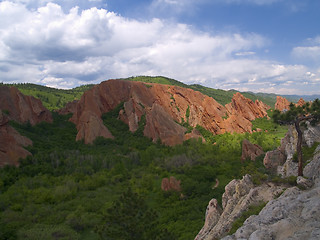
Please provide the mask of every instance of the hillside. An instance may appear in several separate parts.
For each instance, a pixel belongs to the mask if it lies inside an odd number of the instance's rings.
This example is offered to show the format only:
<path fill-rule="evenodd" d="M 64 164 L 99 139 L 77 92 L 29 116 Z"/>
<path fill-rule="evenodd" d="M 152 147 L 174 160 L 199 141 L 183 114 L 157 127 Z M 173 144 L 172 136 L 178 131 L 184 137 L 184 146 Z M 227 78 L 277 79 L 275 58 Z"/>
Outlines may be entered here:
<path fill-rule="evenodd" d="M 69 90 L 59 89 L 52 88 L 39 85 L 26 83 L 27 84 L 5 84 L 11 86 L 15 86 L 24 94 L 33 96 L 40 99 L 43 102 L 44 106 L 50 110 L 56 110 L 65 106 L 66 103 L 75 100 L 79 100 L 81 96 L 86 90 L 90 89 L 94 85 L 86 85 L 74 88 Z M 233 90 L 225 91 L 226 90 L 208 88 L 200 85 L 188 85 L 173 79 L 168 78 L 160 76 L 155 77 L 145 76 L 139 76 L 135 77 L 124 78 L 123 80 L 135 81 L 139 81 L 149 83 L 155 83 L 178 86 L 195 90 L 200 92 L 208 96 L 212 97 L 219 103 L 224 105 L 230 102 L 233 96 L 237 91 Z M 257 94 L 245 92 L 241 92 L 244 96 L 254 101 L 257 99 L 263 102 L 272 107 L 273 107 L 276 101 L 276 97 L 271 94 Z"/>
<path fill-rule="evenodd" d="M 47 109 L 52 110 L 56 110 L 61 108 L 65 106 L 65 104 L 74 100 L 79 100 L 83 93 L 87 90 L 93 87 L 93 85 L 85 85 L 68 90 L 52 88 L 40 85 L 28 83 L 23 84 L 4 84 L 10 86 L 14 86 L 22 92 L 23 94 L 35 97 L 41 100 L 43 104 Z"/>
<path fill-rule="evenodd" d="M 131 233 L 125 228 L 119 229 L 119 224 L 110 222 L 110 218 L 133 226 L 131 231 L 141 234 L 141 229 L 148 235 L 137 239 L 150 239 L 156 236 L 160 239 L 193 239 L 203 224 L 203 213 L 209 200 L 214 197 L 220 200 L 226 184 L 235 177 L 239 178 L 246 173 L 250 173 L 258 180 L 266 171 L 262 164 L 262 158 L 255 162 L 248 161 L 241 163 L 241 143 L 244 138 L 262 146 L 264 151 L 273 149 L 280 144 L 280 140 L 286 131 L 286 127 L 277 127 L 265 118 L 253 122 L 254 128 L 263 130 L 242 134 L 228 134 L 214 135 L 203 127 L 195 126 L 194 130 L 202 134 L 206 141 L 191 139 L 174 146 L 167 146 L 144 136 L 143 130 L 149 118 L 142 115 L 135 131 L 130 131 L 130 126 L 119 119 L 119 113 L 130 113 L 125 109 L 131 105 L 119 104 L 101 115 L 102 124 L 109 130 L 114 138 L 108 139 L 98 137 L 90 144 L 86 144 L 82 141 L 76 141 L 78 130 L 75 124 L 69 121 L 71 115 L 60 115 L 56 112 L 51 112 L 53 120 L 32 125 L 27 122 L 10 121 L 10 127 L 14 128 L 23 136 L 31 140 L 32 144 L 25 148 L 31 155 L 19 162 L 19 167 L 9 166 L 0 169 L 0 239 L 53 239 L 56 234 L 73 239 L 99 239 L 99 236 L 111 236 Z M 199 93 L 173 86 L 168 94 L 169 101 L 174 106 L 180 102 L 178 97 L 189 92 L 209 101 L 215 101 Z M 177 191 L 165 191 L 161 189 L 163 178 L 176 178 L 180 185 Z M 149 87 L 142 83 L 131 84 L 146 92 L 168 90 L 167 85 Z M 196 119 L 190 103 L 188 113 L 186 104 L 184 111 L 180 110 L 186 122 L 190 124 Z M 148 97 L 143 102 L 136 91 L 131 100 L 139 101 L 136 106 L 143 110 L 142 103 L 147 110 Z M 134 212 L 127 219 L 128 209 L 139 209 L 142 205 L 146 214 L 142 219 Z M 12 112 L 2 109 L 5 117 L 11 118 Z M 116 83 L 128 86 L 128 81 L 120 81 Z M 87 93 L 99 90 L 98 85 Z M 231 104 L 228 109 L 233 112 Z M 112 225 L 106 226 L 106 222 Z M 155 226 L 150 228 L 148 224 Z M 268 133 L 264 132 L 267 127 Z M 172 107 L 169 102 L 168 107 Z"/>
<path fill-rule="evenodd" d="M 38 98 L 43 102 L 44 106 L 50 110 L 56 110 L 61 108 L 65 106 L 65 104 L 74 100 L 79 100 L 83 93 L 87 90 L 93 87 L 95 85 L 85 85 L 81 86 L 68 90 L 51 88 L 35 84 L 26 83 L 24 84 L 5 84 L 11 86 L 15 86 L 24 94 L 32 96 Z M 139 81 L 149 83 L 155 83 L 178 86 L 195 90 L 200 92 L 215 99 L 220 104 L 224 105 L 230 102 L 234 94 L 239 91 L 233 90 L 227 90 L 215 89 L 196 84 L 188 85 L 173 79 L 165 77 L 159 76 L 152 77 L 150 76 L 137 76 L 135 77 L 123 78 L 123 80 L 135 81 Z M 277 95 L 273 94 L 262 93 L 244 92 L 239 92 L 244 96 L 254 101 L 257 99 L 272 107 L 274 107 L 276 100 Z M 316 95 L 311 96 L 307 95 L 301 96 L 295 95 L 280 95 L 293 102 L 297 102 L 301 97 L 305 99 L 306 101 L 310 101 L 320 97 Z"/>

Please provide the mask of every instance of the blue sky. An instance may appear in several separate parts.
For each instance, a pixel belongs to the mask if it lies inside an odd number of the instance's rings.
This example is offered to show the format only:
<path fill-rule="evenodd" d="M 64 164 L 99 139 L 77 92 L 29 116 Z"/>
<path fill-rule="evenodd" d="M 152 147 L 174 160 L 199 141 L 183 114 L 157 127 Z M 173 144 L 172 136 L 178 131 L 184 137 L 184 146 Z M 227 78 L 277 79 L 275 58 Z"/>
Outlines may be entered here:
<path fill-rule="evenodd" d="M 282 94 L 320 94 L 320 0 L 148 0 L 32 0 L 0 1 L 0 81 L 5 83 L 30 82 L 58 88 L 70 88 L 84 84 L 98 83 L 111 78 L 121 78 L 140 75 L 165 76 L 190 84 L 198 83 L 209 87 L 223 89 L 236 89 L 242 91 L 264 92 Z"/>

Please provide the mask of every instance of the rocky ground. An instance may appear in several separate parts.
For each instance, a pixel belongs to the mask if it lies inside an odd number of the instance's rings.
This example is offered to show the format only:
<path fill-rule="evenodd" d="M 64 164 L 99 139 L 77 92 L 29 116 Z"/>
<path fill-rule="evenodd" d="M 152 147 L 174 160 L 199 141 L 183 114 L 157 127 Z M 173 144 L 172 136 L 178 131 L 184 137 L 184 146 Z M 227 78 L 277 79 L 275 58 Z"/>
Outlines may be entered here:
<path fill-rule="evenodd" d="M 269 182 L 258 186 L 254 186 L 249 175 L 244 176 L 242 180 L 232 180 L 225 188 L 225 192 L 222 197 L 222 210 L 216 199 L 212 199 L 209 203 L 205 217 L 205 224 L 194 240 L 205 240 L 222 239 L 226 240 L 245 239 L 259 240 L 262 239 L 320 239 L 320 146 L 318 146 L 314 153 L 314 157 L 307 162 L 309 162 L 304 169 L 304 177 L 297 177 L 297 187 L 290 187 Z M 264 160 L 265 166 L 279 175 L 285 177 L 297 175 L 297 163 L 293 161 L 293 155 L 296 150 L 296 136 L 294 128 L 290 128 L 286 136 L 282 141 L 281 146 L 276 150 L 267 153 Z M 226 236 L 230 230 L 234 221 L 240 217 L 250 206 L 258 204 L 260 202 L 268 202 L 259 215 L 249 217 L 245 222 L 243 226 L 236 231 L 236 233 L 230 236 Z M 310 147 L 316 142 L 320 142 L 320 126 L 315 127 L 309 126 L 304 132 L 304 143 Z"/>
<path fill-rule="evenodd" d="M 320 147 L 318 147 L 312 162 L 309 163 L 304 170 L 304 175 L 315 184 L 310 189 L 302 190 L 297 187 L 288 188 L 279 198 L 270 201 L 260 213 L 259 215 L 249 217 L 241 228 L 239 228 L 235 234 L 223 238 L 223 240 L 248 239 L 263 239 L 283 239 L 298 240 L 305 239 L 316 240 L 320 239 Z"/>

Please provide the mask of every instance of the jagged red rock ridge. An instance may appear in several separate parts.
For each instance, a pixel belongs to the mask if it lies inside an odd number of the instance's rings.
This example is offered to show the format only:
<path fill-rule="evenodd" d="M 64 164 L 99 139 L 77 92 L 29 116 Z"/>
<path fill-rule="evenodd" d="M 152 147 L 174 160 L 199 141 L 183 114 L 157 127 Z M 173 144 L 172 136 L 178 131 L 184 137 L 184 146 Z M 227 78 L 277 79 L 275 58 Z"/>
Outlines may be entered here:
<path fill-rule="evenodd" d="M 252 132 L 252 120 L 267 116 L 267 111 L 270 107 L 258 100 L 254 102 L 237 92 L 233 97 L 231 102 L 224 107 L 212 98 L 197 91 L 176 86 L 119 80 L 109 80 L 97 85 L 83 94 L 81 99 L 68 104 L 65 108 L 60 110 L 60 114 L 72 113 L 71 121 L 76 125 L 78 132 L 75 140 L 83 140 L 86 144 L 91 143 L 99 136 L 107 138 L 113 138 L 112 134 L 103 123 L 101 118 L 102 114 L 111 111 L 120 103 L 124 103 L 124 109 L 119 112 L 119 119 L 128 124 L 130 131 L 135 132 L 138 128 L 141 117 L 145 114 L 146 122 L 143 134 L 156 142 L 159 138 L 165 145 L 172 145 L 181 144 L 184 140 L 202 137 L 198 131 L 194 130 L 186 135 L 186 129 L 178 123 L 188 122 L 190 126 L 195 127 L 199 125 L 215 134 L 222 134 L 226 132 L 237 133 Z M 12 120 L 22 123 L 29 122 L 34 125 L 42 121 L 52 122 L 52 117 L 50 113 L 42 104 L 40 100 L 33 97 L 24 95 L 14 87 L 0 86 L 0 93 L 0 139 L 0 166 L 8 164 L 18 165 L 18 159 L 23 158 L 30 154 L 24 147 L 31 144 L 31 140 L 22 136 L 7 123 Z M 280 97 L 275 106 L 282 110 L 289 104 Z M 285 103 L 281 107 L 281 101 Z M 303 103 L 302 98 L 299 104 Z"/>
<path fill-rule="evenodd" d="M 31 154 L 24 147 L 32 144 L 31 140 L 21 135 L 13 128 L 9 124 L 9 120 L 13 120 L 22 123 L 30 122 L 31 126 L 43 121 L 52 122 L 52 118 L 51 114 L 42 104 L 40 100 L 30 96 L 23 95 L 18 89 L 14 87 L 0 86 L 0 167 L 7 165 L 14 165 L 18 166 L 19 162 L 18 163 L 19 158 L 24 158 Z"/>
<path fill-rule="evenodd" d="M 78 132 L 76 140 L 84 140 L 85 143 L 92 143 L 96 137 L 100 136 L 108 138 L 113 138 L 112 134 L 103 123 L 101 118 L 102 114 L 114 109 L 119 104 L 124 102 L 124 110 L 119 112 L 119 118 L 129 125 L 129 129 L 133 132 L 137 130 L 139 122 L 142 116 L 146 115 L 146 125 L 144 131 L 144 135 L 156 142 L 159 138 L 165 145 L 176 145 L 191 137 L 198 138 L 199 134 L 185 135 L 186 129 L 177 123 L 187 122 L 193 127 L 199 125 L 215 134 L 221 134 L 227 132 L 236 133 L 252 132 L 252 126 L 251 121 L 257 118 L 268 116 L 266 111 L 270 107 L 259 101 L 254 102 L 237 93 L 233 97 L 232 102 L 224 107 L 212 98 L 193 90 L 176 86 L 157 84 L 150 84 L 120 80 L 109 80 L 103 82 L 84 93 L 81 99 L 76 105 L 71 121 L 76 124 Z"/>
<path fill-rule="evenodd" d="M 292 102 L 289 102 L 286 98 L 279 96 L 277 96 L 275 105 L 275 109 L 279 110 L 280 111 L 289 110 L 290 108 L 290 103 Z M 300 98 L 298 102 L 294 105 L 298 107 L 299 106 L 301 107 L 302 106 L 306 103 L 304 99 L 302 98 Z"/>

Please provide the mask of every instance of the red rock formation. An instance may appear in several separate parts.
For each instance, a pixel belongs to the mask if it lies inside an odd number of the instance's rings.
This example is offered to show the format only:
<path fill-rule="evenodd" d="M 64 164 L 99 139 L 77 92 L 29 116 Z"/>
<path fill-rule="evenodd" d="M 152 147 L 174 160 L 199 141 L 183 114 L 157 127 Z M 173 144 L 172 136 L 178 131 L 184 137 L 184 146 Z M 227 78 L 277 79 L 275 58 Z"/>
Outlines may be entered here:
<path fill-rule="evenodd" d="M 269 110 L 271 107 L 270 106 L 266 104 L 261 101 L 258 100 L 258 98 L 255 102 L 256 106 L 264 112 L 268 112 L 266 111 Z"/>
<path fill-rule="evenodd" d="M 8 116 L 10 120 L 14 120 L 21 123 L 29 122 L 33 125 L 43 121 L 52 122 L 52 117 L 50 112 L 43 106 L 41 101 L 31 96 L 26 96 L 21 93 L 18 89 L 14 87 L 0 86 L 0 109 L 5 110 L 9 112 Z"/>
<path fill-rule="evenodd" d="M 286 98 L 279 96 L 277 96 L 276 104 L 275 105 L 275 109 L 280 110 L 278 111 L 289 110 L 289 107 L 290 103 Z"/>
<path fill-rule="evenodd" d="M 121 80 L 109 80 L 97 85 L 85 93 L 77 104 L 71 121 L 75 123 L 78 129 L 77 140 L 84 139 L 85 143 L 92 143 L 96 137 L 101 136 L 112 138 L 111 134 L 103 124 L 101 119 L 101 115 L 113 109 L 120 103 L 124 102 L 124 109 L 119 112 L 119 118 L 124 122 L 128 124 L 130 131 L 135 132 L 137 129 L 141 118 L 144 114 L 146 118 L 146 125 L 144 131 L 144 135 L 151 138 L 156 142 L 159 138 L 165 145 L 176 145 L 191 137 L 199 138 L 198 134 L 189 134 L 185 135 L 186 129 L 177 123 L 187 122 L 193 127 L 199 125 L 215 134 L 221 134 L 227 131 L 240 133 L 247 132 L 251 132 L 251 120 L 260 117 L 266 116 L 266 106 L 259 102 L 255 103 L 239 94 L 235 94 L 233 101 L 226 109 L 212 98 L 194 90 L 179 87 L 159 84 L 148 84 L 140 82 L 133 82 Z M 229 118 L 226 120 L 223 119 L 228 112 Z"/>
<path fill-rule="evenodd" d="M 74 100 L 74 101 L 67 103 L 65 107 L 58 110 L 57 112 L 62 115 L 66 115 L 70 113 L 74 113 L 76 110 L 77 105 L 78 101 L 79 100 Z"/>
<path fill-rule="evenodd" d="M 6 165 L 13 165 L 18 166 L 19 164 L 18 160 L 21 158 L 24 158 L 32 154 L 23 148 L 32 144 L 32 141 L 29 139 L 20 135 L 17 131 L 8 124 L 8 118 L 0 109 L 0 167 L 2 167 Z"/>
<path fill-rule="evenodd" d="M 254 120 L 254 119 L 263 117 L 267 116 L 267 105 L 263 104 L 259 101 L 253 102 L 253 101 L 249 99 L 244 97 L 243 95 L 238 92 L 232 97 L 232 102 L 226 105 L 227 110 L 229 115 L 240 115 L 244 117 L 246 119 L 250 121 Z"/>
<path fill-rule="evenodd" d="M 246 98 L 238 92 L 238 93 L 234 94 L 233 99 L 232 97 L 232 102 L 226 105 L 227 112 L 228 118 L 224 120 L 227 133 L 228 132 L 233 132 L 242 133 L 247 132 L 252 133 L 252 125 L 251 121 L 257 118 L 266 117 L 267 115 L 267 111 L 270 107 L 263 103 L 259 101 L 254 102 L 250 99 Z"/>
<path fill-rule="evenodd" d="M 222 116 L 225 115 L 226 110 L 212 98 L 192 90 L 179 87 L 157 84 L 147 84 L 140 82 L 134 82 L 119 80 L 109 80 L 94 87 L 83 95 L 77 106 L 71 121 L 76 124 L 78 131 L 77 140 L 84 139 L 85 143 L 92 143 L 97 136 L 112 137 L 112 134 L 106 134 L 109 130 L 102 124 L 101 115 L 106 112 L 110 111 L 123 101 L 124 103 L 124 110 L 120 111 L 119 118 L 129 125 L 129 129 L 133 132 L 138 128 L 138 124 L 142 115 L 146 115 L 146 125 L 143 133 L 154 140 L 160 139 L 164 144 L 171 145 L 181 144 L 185 139 L 185 135 L 186 129 L 177 123 L 184 121 L 195 127 L 198 124 L 217 134 L 224 132 Z M 90 129 L 95 126 L 95 129 Z"/>
<path fill-rule="evenodd" d="M 206 142 L 206 141 L 199 131 L 198 130 L 194 128 L 191 132 L 192 133 L 189 133 L 185 134 L 184 139 L 184 141 L 194 138 L 192 139 L 198 139 L 200 138 L 203 143 Z"/>
<path fill-rule="evenodd" d="M 242 153 L 241 160 L 243 161 L 249 158 L 253 161 L 259 156 L 265 153 L 264 152 L 262 148 L 262 147 L 256 144 L 252 144 L 251 142 L 246 139 L 244 139 L 242 145 Z"/>
<path fill-rule="evenodd" d="M 164 191 L 174 191 L 181 192 L 181 181 L 176 179 L 176 178 L 172 176 L 169 178 L 164 178 L 162 179 L 161 188 Z"/>
<path fill-rule="evenodd" d="M 33 144 L 31 140 L 22 136 L 13 128 L 8 124 L 9 120 L 13 120 L 22 123 L 30 122 L 30 124 L 34 125 L 42 121 L 52 122 L 52 118 L 51 114 L 42 104 L 40 100 L 30 96 L 23 95 L 18 89 L 14 87 L 0 86 L 0 156 L 0 167 L 7 165 L 18 165 L 19 158 L 24 158 L 32 153 L 24 149 L 23 147 Z"/>
<path fill-rule="evenodd" d="M 300 98 L 296 105 L 297 107 L 299 106 L 302 107 L 305 103 L 306 105 L 306 103 L 303 98 Z"/>

